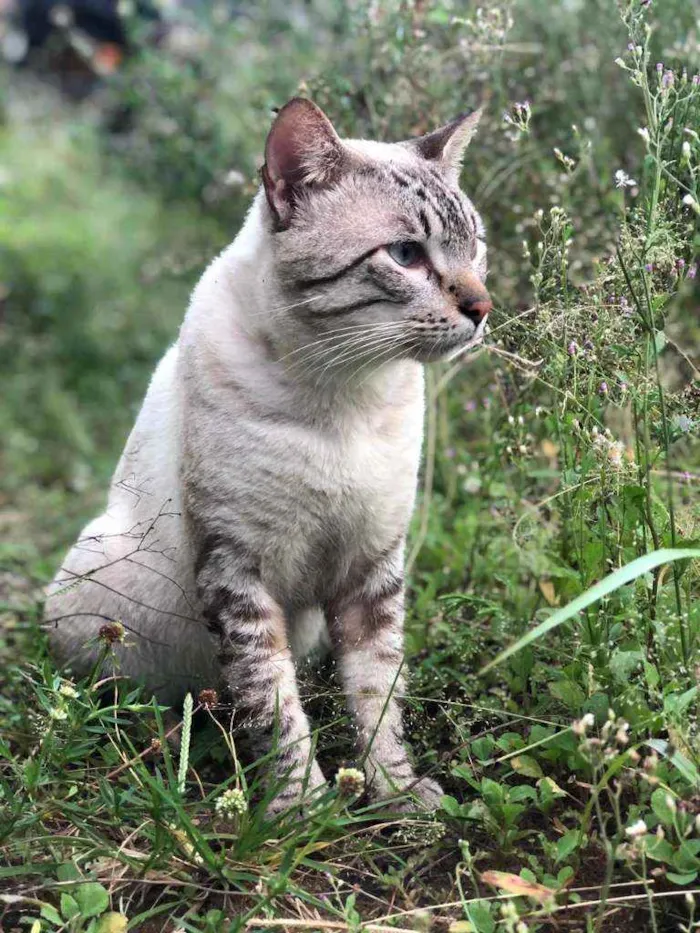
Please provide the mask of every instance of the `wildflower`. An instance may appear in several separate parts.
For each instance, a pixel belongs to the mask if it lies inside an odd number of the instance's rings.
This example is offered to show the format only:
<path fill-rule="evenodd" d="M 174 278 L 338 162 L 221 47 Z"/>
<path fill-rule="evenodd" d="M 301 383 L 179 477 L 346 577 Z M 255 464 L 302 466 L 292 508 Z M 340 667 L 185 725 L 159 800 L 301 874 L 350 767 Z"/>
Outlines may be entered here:
<path fill-rule="evenodd" d="M 653 268 L 654 268 L 652 263 L 646 263 L 644 267 L 645 271 L 649 273 L 653 272 Z"/>
<path fill-rule="evenodd" d="M 697 272 L 697 264 L 693 262 L 688 268 L 687 274 L 687 278 L 691 279 L 695 279 Z"/>
<path fill-rule="evenodd" d="M 624 745 L 628 744 L 629 740 L 629 734 L 628 736 L 630 725 L 626 722 L 622 722 L 617 730 L 615 737 L 616 742 L 620 745 Z"/>
<path fill-rule="evenodd" d="M 692 79 L 692 83 L 695 87 L 696 86 L 700 85 L 700 74 L 695 74 Z"/>
<path fill-rule="evenodd" d="M 684 140 L 681 147 L 681 165 L 687 165 L 690 163 L 691 155 L 691 148 L 690 144 L 688 140 Z"/>
<path fill-rule="evenodd" d="M 679 273 L 681 273 L 683 270 L 685 266 L 685 261 L 683 258 L 679 258 L 676 263 L 676 266 Z"/>
<path fill-rule="evenodd" d="M 606 381 L 602 381 L 599 386 L 598 391 L 600 395 L 607 395 L 609 390 L 608 385 Z"/>
<path fill-rule="evenodd" d="M 472 400 L 468 400 L 464 406 L 465 411 L 472 412 L 476 410 L 477 406 L 476 401 Z"/>
<path fill-rule="evenodd" d="M 648 829 L 646 823 L 641 818 L 625 830 L 627 836 L 633 839 L 638 838 L 646 834 Z"/>
<path fill-rule="evenodd" d="M 226 790 L 216 801 L 215 806 L 215 811 L 217 816 L 227 819 L 232 819 L 237 815 L 244 814 L 248 809 L 248 804 L 245 795 L 242 790 L 235 788 Z"/>
<path fill-rule="evenodd" d="M 364 791 L 365 783 L 365 778 L 364 773 L 354 768 L 339 768 L 335 778 L 336 786 L 341 796 L 346 797 L 354 797 L 358 796 Z"/>
<path fill-rule="evenodd" d="M 587 729 L 593 726 L 595 722 L 595 716 L 591 713 L 586 713 L 580 720 L 574 721 L 571 728 L 574 733 L 579 736 L 585 736 Z"/>
<path fill-rule="evenodd" d="M 568 346 L 567 351 L 570 356 L 576 355 L 578 348 L 576 341 L 571 341 Z"/>
<path fill-rule="evenodd" d="M 112 621 L 100 627 L 98 634 L 99 638 L 109 645 L 123 642 L 125 634 L 125 629 L 121 622 L 117 621 Z"/>
<path fill-rule="evenodd" d="M 209 688 L 203 690 L 199 693 L 198 700 L 199 704 L 205 709 L 209 709 L 218 705 L 218 695 L 216 690 Z"/>
<path fill-rule="evenodd" d="M 66 710 L 61 708 L 52 708 L 50 711 L 50 717 L 57 721 L 65 721 L 68 717 Z"/>
<path fill-rule="evenodd" d="M 650 137 L 649 130 L 645 127 L 640 127 L 637 131 L 647 145 L 648 145 L 650 141 Z"/>
<path fill-rule="evenodd" d="M 689 193 L 683 196 L 682 203 L 685 205 L 690 207 L 695 213 L 700 215 L 700 203 Z"/>
<path fill-rule="evenodd" d="M 662 62 L 657 62 L 655 67 L 658 74 L 660 75 L 664 72 L 664 67 Z"/>
<path fill-rule="evenodd" d="M 694 425 L 693 419 L 692 419 L 686 415 L 680 415 L 675 418 L 676 427 L 683 433 L 690 433 Z"/>
<path fill-rule="evenodd" d="M 615 173 L 615 184 L 617 188 L 633 187 L 637 185 L 637 182 L 633 179 L 622 169 L 618 169 Z"/>
<path fill-rule="evenodd" d="M 60 687 L 58 693 L 62 696 L 69 698 L 77 698 L 79 694 L 77 690 L 69 683 L 63 683 Z"/>
<path fill-rule="evenodd" d="M 673 71 L 668 70 L 664 72 L 662 79 L 662 84 L 664 88 L 669 88 L 673 86 L 675 82 L 675 76 Z"/>

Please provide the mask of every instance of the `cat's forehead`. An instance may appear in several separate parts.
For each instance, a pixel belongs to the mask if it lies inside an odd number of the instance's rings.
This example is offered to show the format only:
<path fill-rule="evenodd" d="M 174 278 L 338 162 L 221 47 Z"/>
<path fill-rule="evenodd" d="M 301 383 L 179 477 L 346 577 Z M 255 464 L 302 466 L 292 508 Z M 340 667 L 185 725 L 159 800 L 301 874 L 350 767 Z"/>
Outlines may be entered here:
<path fill-rule="evenodd" d="M 378 162 L 396 162 L 406 165 L 419 166 L 424 161 L 407 147 L 398 143 L 388 143 L 370 140 L 344 139 L 343 143 L 346 148 L 362 156 Z"/>

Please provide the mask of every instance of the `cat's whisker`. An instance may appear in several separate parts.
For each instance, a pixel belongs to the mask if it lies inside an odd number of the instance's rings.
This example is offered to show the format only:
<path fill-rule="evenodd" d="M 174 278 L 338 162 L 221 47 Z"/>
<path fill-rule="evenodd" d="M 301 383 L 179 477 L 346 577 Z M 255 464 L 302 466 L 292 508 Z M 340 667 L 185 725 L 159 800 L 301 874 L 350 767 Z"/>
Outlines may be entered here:
<path fill-rule="evenodd" d="M 296 367 L 303 365 L 313 365 L 315 361 L 326 359 L 330 353 L 341 352 L 356 344 L 358 345 L 365 341 L 392 335 L 399 332 L 401 328 L 392 326 L 392 328 L 367 328 L 355 333 L 336 335 L 331 338 L 316 342 L 306 347 L 307 353 L 289 362 L 289 366 Z"/>
<path fill-rule="evenodd" d="M 362 387 L 372 375 L 373 372 L 378 364 L 384 366 L 400 358 L 409 346 L 405 341 L 401 341 L 400 345 L 388 348 L 372 357 L 366 365 L 372 365 L 372 369 L 367 374 L 357 385 L 358 389 Z M 363 365 L 354 374 L 358 374 L 362 371 Z M 390 354 L 387 359 L 382 359 L 386 354 Z"/>
<path fill-rule="evenodd" d="M 359 359 L 369 351 L 382 348 L 387 344 L 391 344 L 399 341 L 403 341 L 403 333 L 380 336 L 368 341 L 354 341 L 352 346 L 348 346 L 341 350 L 339 354 L 329 360 L 320 372 L 319 377 L 323 377 L 326 372 L 330 369 L 343 365 L 350 365 L 357 359 Z"/>
<path fill-rule="evenodd" d="M 278 363 L 298 353 L 316 346 L 325 344 L 333 340 L 339 335 L 366 334 L 371 334 L 405 326 L 402 322 L 390 321 L 365 324 L 361 324 L 338 328 L 331 331 L 314 341 L 297 348 L 279 358 Z"/>

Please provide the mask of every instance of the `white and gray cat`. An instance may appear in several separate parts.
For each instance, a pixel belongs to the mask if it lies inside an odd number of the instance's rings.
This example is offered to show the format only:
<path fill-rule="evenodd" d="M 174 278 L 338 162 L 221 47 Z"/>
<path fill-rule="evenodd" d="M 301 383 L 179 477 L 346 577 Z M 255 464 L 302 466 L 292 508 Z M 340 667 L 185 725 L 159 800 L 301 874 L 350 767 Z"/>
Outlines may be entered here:
<path fill-rule="evenodd" d="M 436 807 L 442 790 L 431 778 L 417 779 L 404 748 L 400 707 L 404 602 L 403 562 L 407 527 L 413 509 L 422 438 L 424 396 L 422 363 L 450 357 L 481 337 L 491 304 L 485 285 L 486 251 L 482 221 L 457 184 L 462 156 L 480 115 L 464 115 L 427 136 L 396 144 L 340 139 L 321 109 L 297 97 L 280 109 L 267 138 L 262 187 L 237 238 L 206 270 L 195 290 L 178 339 L 159 364 L 112 481 L 106 511 L 85 528 L 50 587 L 46 614 L 53 649 L 61 662 L 82 675 L 101 657 L 100 627 L 118 619 L 127 631 L 123 644 L 116 644 L 108 666 L 147 685 L 163 703 L 177 703 L 187 690 L 224 687 L 243 720 L 269 743 L 276 737 L 276 770 L 282 787 L 272 809 L 292 807 L 323 783 L 295 678 L 295 661 L 326 639 L 337 657 L 371 791 L 379 799 L 410 789 L 415 806 Z"/>

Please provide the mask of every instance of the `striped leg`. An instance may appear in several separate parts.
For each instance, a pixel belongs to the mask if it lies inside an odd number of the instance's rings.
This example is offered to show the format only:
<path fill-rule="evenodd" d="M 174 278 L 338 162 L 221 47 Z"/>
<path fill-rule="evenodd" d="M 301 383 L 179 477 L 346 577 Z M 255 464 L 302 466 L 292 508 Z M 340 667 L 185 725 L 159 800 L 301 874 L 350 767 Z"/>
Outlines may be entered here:
<path fill-rule="evenodd" d="M 274 782 L 281 787 L 270 806 L 270 811 L 279 812 L 301 802 L 308 793 L 325 784 L 323 775 L 313 755 L 308 721 L 301 706 L 283 611 L 265 590 L 246 559 L 238 558 L 232 548 L 218 541 L 213 547 L 201 549 L 197 572 L 197 585 L 207 624 L 220 640 L 219 658 L 224 688 L 230 693 L 236 709 L 244 714 L 244 724 L 251 732 L 261 755 L 269 752 L 276 734 L 278 739 L 276 753 Z"/>
<path fill-rule="evenodd" d="M 386 561 L 376 566 L 367 579 L 362 590 L 339 602 L 330 613 L 330 627 L 351 712 L 357 724 L 359 750 L 364 759 L 367 783 L 374 798 L 390 797 L 407 788 L 418 801 L 418 809 L 436 809 L 443 792 L 437 783 L 426 777 L 417 779 L 404 746 L 401 710 L 398 698 L 404 691 L 403 664 L 403 636 L 404 594 L 402 564 L 403 552 L 402 547 Z M 403 809 L 414 809 L 409 803 Z"/>

